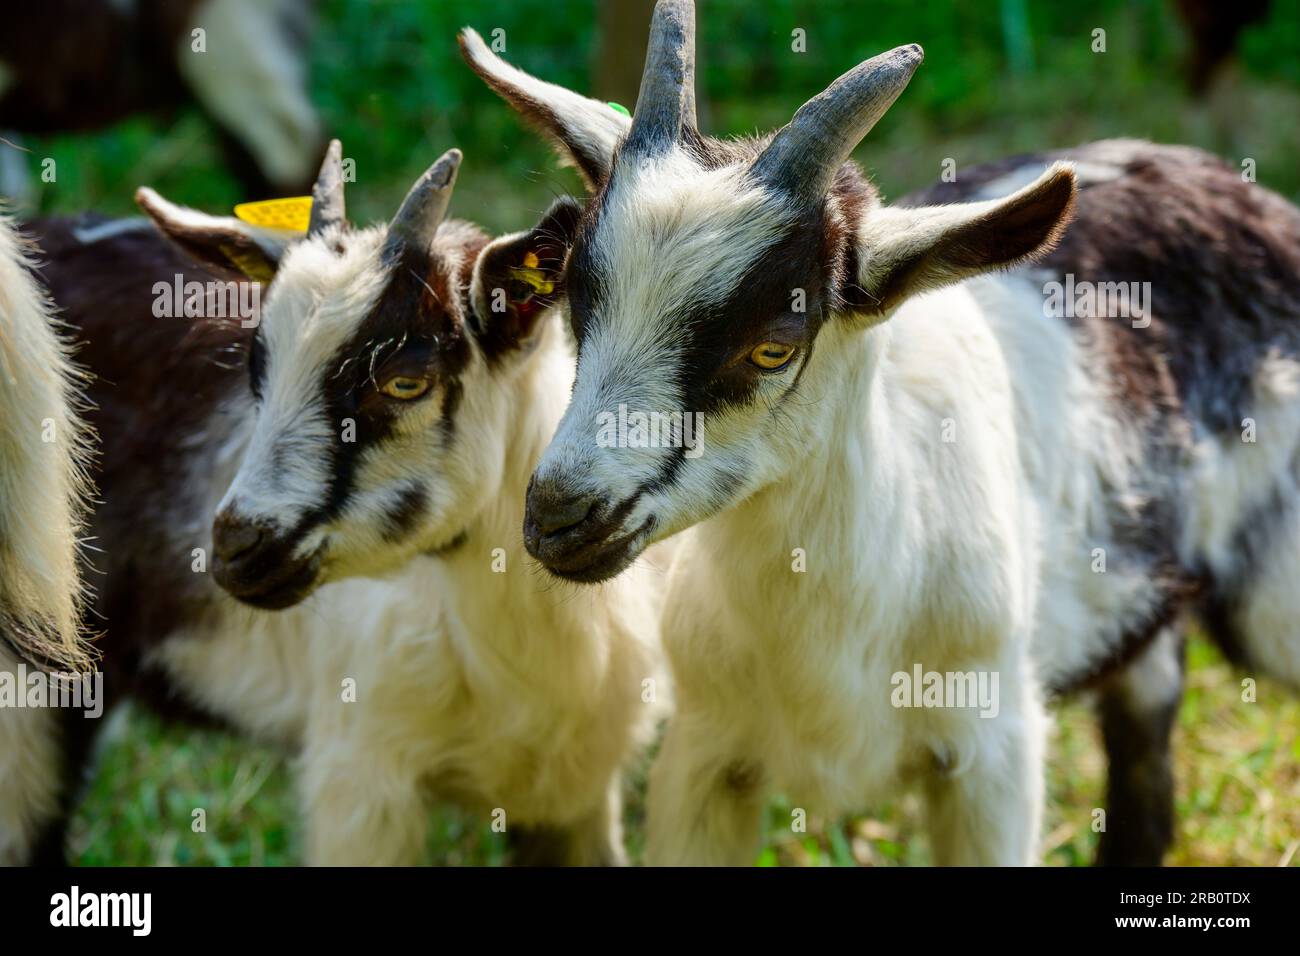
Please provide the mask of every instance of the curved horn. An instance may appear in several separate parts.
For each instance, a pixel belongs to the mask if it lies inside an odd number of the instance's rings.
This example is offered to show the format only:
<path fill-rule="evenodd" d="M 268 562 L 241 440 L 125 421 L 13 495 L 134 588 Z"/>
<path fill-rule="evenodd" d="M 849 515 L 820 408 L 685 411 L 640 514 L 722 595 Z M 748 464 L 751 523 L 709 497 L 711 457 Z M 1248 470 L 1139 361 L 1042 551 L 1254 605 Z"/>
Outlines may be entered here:
<path fill-rule="evenodd" d="M 818 201 L 829 191 L 838 170 L 857 146 L 903 91 L 925 55 L 919 45 L 910 44 L 876 56 L 842 75 L 823 92 L 806 103 L 798 110 L 789 124 L 782 128 L 754 163 L 752 170 L 759 180 L 789 193 Z"/>
<path fill-rule="evenodd" d="M 316 181 L 312 188 L 312 204 L 309 219 L 308 238 L 312 238 L 330 226 L 339 225 L 346 221 L 341 149 L 341 143 L 337 138 L 330 141 Z"/>
<path fill-rule="evenodd" d="M 385 261 L 393 262 L 408 252 L 426 254 L 437 230 L 447 211 L 462 155 L 459 150 L 453 148 L 444 153 L 412 186 L 390 223 L 383 253 Z"/>
<path fill-rule="evenodd" d="M 695 14 L 693 0 L 659 0 L 654 9 L 645 64 L 633 120 L 626 147 L 633 153 L 652 153 L 660 151 L 679 139 L 683 128 L 696 128 L 694 81 L 695 69 Z"/>

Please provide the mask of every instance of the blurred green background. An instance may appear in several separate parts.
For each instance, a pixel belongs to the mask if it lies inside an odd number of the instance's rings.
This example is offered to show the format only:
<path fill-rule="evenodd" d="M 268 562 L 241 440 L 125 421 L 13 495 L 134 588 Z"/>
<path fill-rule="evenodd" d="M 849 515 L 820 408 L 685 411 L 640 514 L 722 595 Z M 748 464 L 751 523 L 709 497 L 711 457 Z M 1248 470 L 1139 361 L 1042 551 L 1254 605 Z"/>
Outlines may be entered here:
<path fill-rule="evenodd" d="M 700 116 L 706 133 L 733 134 L 773 128 L 844 70 L 891 45 L 922 43 L 927 59 L 906 94 L 856 154 L 888 198 L 934 181 L 947 157 L 961 167 L 1020 151 L 1067 146 L 1109 135 L 1198 144 L 1237 163 L 1254 158 L 1259 181 L 1300 201 L 1300 0 L 1275 0 L 1267 19 L 1244 30 L 1236 55 L 1202 98 L 1189 94 L 1183 71 L 1191 46 L 1171 0 L 916 2 L 912 0 L 699 0 L 698 42 Z M 311 91 L 330 134 L 339 136 L 358 170 L 347 204 L 357 222 L 388 218 L 410 183 L 446 148 L 458 145 L 466 155 L 452 211 L 500 232 L 527 227 L 556 193 L 581 189 L 574 172 L 557 169 L 550 150 L 461 63 L 453 36 L 461 25 L 505 30 L 508 60 L 546 79 L 631 106 L 644 40 L 603 36 L 610 12 L 592 0 L 323 0 L 311 49 Z M 167 726 L 136 710 L 120 720 L 74 825 L 72 855 L 83 864 L 283 864 L 297 861 L 297 814 L 288 768 L 280 756 L 230 737 Z M 1177 730 L 1179 841 L 1170 861 L 1179 864 L 1295 864 L 1300 846 L 1300 703 L 1263 681 L 1258 703 L 1242 703 L 1237 676 L 1199 640 L 1192 645 L 1190 687 Z M 196 110 L 183 111 L 165 121 L 138 117 L 99 134 L 24 138 L 34 156 L 58 159 L 59 182 L 37 186 L 40 211 L 133 213 L 132 191 L 149 183 L 173 200 L 218 213 L 247 198 L 222 164 L 216 136 Z M 918 806 L 906 800 L 851 820 L 811 820 L 808 834 L 791 833 L 789 806 L 774 805 L 762 862 L 772 864 L 915 864 L 929 861 Z M 1045 859 L 1054 864 L 1085 864 L 1092 855 L 1091 809 L 1103 801 L 1104 762 L 1090 715 L 1078 702 L 1060 710 L 1050 769 Z M 504 847 L 482 822 L 440 809 L 430 849 L 431 859 L 449 864 L 498 862 Z M 633 785 L 629 839 L 638 852 L 639 787 Z M 191 809 L 208 809 L 208 833 L 191 833 Z M 649 8 L 638 0 L 617 0 L 626 18 Z M 794 29 L 805 30 L 807 53 L 791 51 Z M 1093 30 L 1106 30 L 1106 53 L 1093 53 Z"/>
<path fill-rule="evenodd" d="M 964 166 L 1021 151 L 1068 146 L 1105 136 L 1132 136 L 1200 145 L 1235 162 L 1254 157 L 1259 181 L 1300 200 L 1300 0 L 1274 0 L 1267 19 L 1243 31 L 1238 56 L 1204 99 L 1190 97 L 1182 72 L 1191 47 L 1172 0 L 1094 0 L 1088 3 L 1023 0 L 872 0 L 699 0 L 697 37 L 700 114 L 704 131 L 723 136 L 783 125 L 802 102 L 860 60 L 899 43 L 921 42 L 927 58 L 904 96 L 855 154 L 890 198 L 937 179 L 944 157 Z M 445 149 L 457 145 L 466 155 L 452 211 L 496 231 L 513 231 L 529 225 L 556 193 L 581 189 L 576 174 L 556 168 L 551 150 L 462 64 L 454 37 L 460 26 L 505 30 L 506 59 L 544 79 L 634 106 L 626 76 L 638 76 L 645 42 L 640 35 L 602 45 L 601 22 L 612 6 L 584 0 L 322 0 L 311 50 L 311 91 L 330 134 L 338 136 L 358 169 L 347 199 L 352 217 L 361 222 L 389 217 L 409 185 Z M 41 185 L 41 210 L 133 213 L 133 189 L 146 183 L 177 201 L 216 213 L 247 198 L 223 166 L 215 136 L 196 110 L 165 122 L 137 118 L 98 135 L 24 139 L 34 156 L 58 159 L 59 183 Z M 648 21 L 649 0 L 616 0 L 634 21 L 638 9 Z M 1106 30 L 1106 53 L 1092 53 L 1092 30 Z M 794 29 L 806 31 L 806 53 L 791 52 Z"/>

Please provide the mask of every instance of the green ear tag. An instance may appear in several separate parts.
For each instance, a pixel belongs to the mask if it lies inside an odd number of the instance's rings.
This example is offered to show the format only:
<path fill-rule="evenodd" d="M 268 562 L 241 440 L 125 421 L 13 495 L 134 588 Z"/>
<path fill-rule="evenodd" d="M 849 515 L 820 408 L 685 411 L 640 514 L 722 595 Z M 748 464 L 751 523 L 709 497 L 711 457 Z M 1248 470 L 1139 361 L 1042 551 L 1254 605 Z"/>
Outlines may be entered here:
<path fill-rule="evenodd" d="M 622 105 L 611 101 L 606 104 L 617 112 L 629 117 L 631 117 L 630 111 Z"/>

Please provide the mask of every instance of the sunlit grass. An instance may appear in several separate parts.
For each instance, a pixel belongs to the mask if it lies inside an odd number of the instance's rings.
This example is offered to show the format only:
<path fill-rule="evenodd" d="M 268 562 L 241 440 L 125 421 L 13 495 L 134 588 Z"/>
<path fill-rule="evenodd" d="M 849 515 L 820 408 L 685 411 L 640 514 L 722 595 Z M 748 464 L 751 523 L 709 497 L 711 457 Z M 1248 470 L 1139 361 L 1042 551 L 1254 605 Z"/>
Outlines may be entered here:
<path fill-rule="evenodd" d="M 165 726 L 138 710 L 125 719 L 104 748 L 97 774 L 76 817 L 70 855 L 82 865 L 285 865 L 299 862 L 299 818 L 288 765 L 276 753 L 221 734 Z M 1196 640 L 1190 648 L 1189 686 L 1176 733 L 1178 839 L 1168 861 L 1171 865 L 1300 865 L 1300 703 L 1277 685 L 1261 679 L 1256 703 L 1243 703 L 1241 679 L 1209 645 Z M 792 831 L 792 807 L 777 800 L 768 810 L 766 844 L 757 861 L 762 865 L 926 865 L 931 861 L 920 800 L 909 794 L 895 804 L 849 820 L 807 819 L 807 832 Z M 1093 810 L 1103 804 L 1105 763 L 1092 714 L 1079 702 L 1058 709 L 1047 777 L 1049 801 L 1043 835 L 1043 860 L 1050 865 L 1084 865 L 1092 859 L 1098 837 L 1092 830 Z M 432 817 L 429 861 L 449 865 L 501 863 L 505 850 L 503 838 L 481 822 L 442 807 Z M 641 783 L 637 780 L 627 815 L 629 851 L 637 859 L 642 845 Z M 205 810 L 207 832 L 194 832 L 196 809 Z"/>

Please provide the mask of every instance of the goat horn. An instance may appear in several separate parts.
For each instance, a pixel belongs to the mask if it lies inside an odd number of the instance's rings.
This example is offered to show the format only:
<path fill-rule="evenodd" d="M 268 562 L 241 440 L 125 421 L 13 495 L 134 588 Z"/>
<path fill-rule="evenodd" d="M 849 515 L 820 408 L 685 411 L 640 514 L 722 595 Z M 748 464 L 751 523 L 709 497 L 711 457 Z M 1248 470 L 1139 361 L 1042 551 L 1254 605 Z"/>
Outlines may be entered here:
<path fill-rule="evenodd" d="M 695 13 L 693 0 L 658 0 L 654 10 L 642 79 L 626 148 L 634 154 L 652 154 L 660 151 L 679 139 L 684 128 L 696 128 L 694 80 L 695 68 Z"/>
<path fill-rule="evenodd" d="M 312 204 L 309 218 L 308 237 L 314 237 L 330 226 L 341 225 L 346 221 L 341 146 L 339 139 L 332 139 L 329 144 L 316 181 L 312 188 Z"/>
<path fill-rule="evenodd" d="M 842 75 L 823 92 L 803 105 L 788 124 L 780 130 L 750 168 L 760 181 L 786 192 L 819 202 L 830 189 L 838 171 L 854 149 L 890 107 L 905 88 L 924 56 L 921 46 L 910 44 L 876 56 Z"/>
<path fill-rule="evenodd" d="M 445 217 L 463 153 L 453 148 L 444 153 L 412 186 L 390 223 L 383 254 L 386 262 L 394 262 L 409 251 L 423 255 L 427 253 L 439 225 Z"/>

